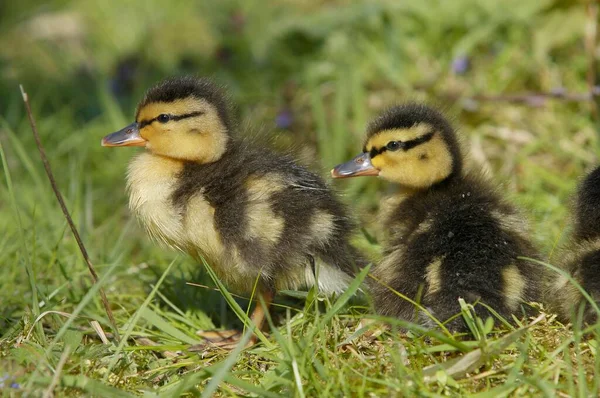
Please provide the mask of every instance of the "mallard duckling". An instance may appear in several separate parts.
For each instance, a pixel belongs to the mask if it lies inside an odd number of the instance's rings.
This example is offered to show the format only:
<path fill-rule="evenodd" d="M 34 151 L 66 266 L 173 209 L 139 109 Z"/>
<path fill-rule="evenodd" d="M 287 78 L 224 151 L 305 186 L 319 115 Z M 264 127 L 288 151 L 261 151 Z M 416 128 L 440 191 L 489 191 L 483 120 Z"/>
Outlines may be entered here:
<path fill-rule="evenodd" d="M 420 323 L 426 326 L 435 326 L 431 317 L 395 293 L 392 289 L 417 302 L 443 323 L 454 317 L 446 326 L 453 331 L 466 331 L 466 325 L 460 316 L 459 297 L 470 303 L 483 302 L 510 321 L 512 314 L 518 314 L 522 303 L 538 300 L 539 290 L 536 280 L 540 277 L 537 265 L 518 257 L 537 257 L 536 251 L 528 238 L 523 218 L 478 171 L 463 171 L 463 157 L 455 131 L 443 115 L 436 110 L 421 104 L 407 104 L 389 109 L 370 123 L 362 153 L 349 162 L 339 165 L 332 170 L 332 177 L 377 176 L 400 185 L 400 192 L 394 198 L 388 211 L 382 213 L 384 226 L 389 235 L 383 258 L 371 271 L 376 281 L 372 289 L 376 310 L 381 314 Z M 490 313 L 484 306 L 476 305 L 477 314 L 485 319 Z"/>
<path fill-rule="evenodd" d="M 251 294 L 256 283 L 258 293 L 268 306 L 277 290 L 298 289 L 313 285 L 318 274 L 318 288 L 324 292 L 343 292 L 354 274 L 357 255 L 349 243 L 352 225 L 344 207 L 320 177 L 297 164 L 288 156 L 274 153 L 238 136 L 228 102 L 222 90 L 208 80 L 189 77 L 166 79 L 150 89 L 138 106 L 134 123 L 102 139 L 102 146 L 143 146 L 146 150 L 131 161 L 127 175 L 130 207 L 152 237 L 197 259 L 204 258 L 227 287 L 238 293 Z M 251 316 L 259 329 L 264 319 L 263 308 L 258 304 Z M 232 348 L 231 340 L 227 339 L 218 344 L 226 348 Z"/>
<path fill-rule="evenodd" d="M 576 196 L 574 210 L 574 230 L 570 241 L 563 255 L 562 268 L 571 275 L 590 296 L 600 306 L 600 167 L 598 167 L 585 178 L 580 185 Z M 550 285 L 546 295 L 553 309 L 557 311 L 563 321 L 568 321 L 581 304 L 585 305 L 583 319 L 586 323 L 592 324 L 598 321 L 598 314 L 582 295 L 580 290 L 565 277 L 559 276 Z"/>

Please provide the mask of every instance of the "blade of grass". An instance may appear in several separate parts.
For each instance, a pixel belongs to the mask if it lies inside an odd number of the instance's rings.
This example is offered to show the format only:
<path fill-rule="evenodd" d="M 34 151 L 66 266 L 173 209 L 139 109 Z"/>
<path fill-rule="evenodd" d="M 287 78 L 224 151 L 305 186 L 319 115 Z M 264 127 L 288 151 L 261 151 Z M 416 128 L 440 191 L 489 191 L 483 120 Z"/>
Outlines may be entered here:
<path fill-rule="evenodd" d="M 140 307 L 129 321 L 127 327 L 119 344 L 108 366 L 108 368 L 103 381 L 106 382 L 112 370 L 118 361 L 120 354 L 122 351 L 132 333 L 135 326 L 149 304 L 154 297 L 159 288 L 175 263 L 177 259 L 174 259 L 168 266 L 163 273 L 150 293 L 146 298 Z"/>
<path fill-rule="evenodd" d="M 31 158 L 21 142 L 13 130 L 8 124 L 5 119 L 0 116 L 0 120 L 2 128 L 7 132 L 10 139 L 12 147 L 14 148 L 23 165 L 34 181 L 35 184 L 38 188 L 40 193 L 43 193 L 43 185 L 41 177 L 37 171 Z M 43 202 L 44 204 L 47 202 Z"/>
<path fill-rule="evenodd" d="M 42 398 L 52 398 L 54 395 L 54 390 L 58 384 L 62 370 L 66 362 L 69 357 L 71 350 L 71 345 L 65 345 L 65 348 L 60 358 L 55 370 L 55 374 L 52 379 L 48 387 L 44 393 Z"/>
<path fill-rule="evenodd" d="M 294 351 L 294 343 L 292 340 L 293 335 L 291 329 L 290 314 L 290 310 L 286 311 L 286 316 L 287 320 L 286 325 L 288 337 L 288 346 L 290 351 L 290 355 L 292 371 L 297 394 L 300 398 L 304 398 L 305 396 L 302 380 L 299 369 L 298 364 L 298 357 Z"/>
<path fill-rule="evenodd" d="M 332 159 L 332 150 L 330 142 L 330 137 L 328 129 L 327 120 L 324 102 L 321 88 L 315 83 L 311 83 L 310 95 L 313 119 L 315 121 L 316 127 L 317 148 L 321 159 Z"/>
<path fill-rule="evenodd" d="M 91 396 L 105 397 L 126 398 L 133 398 L 137 396 L 128 393 L 120 389 L 109 386 L 91 378 L 81 375 L 71 376 L 73 375 L 65 375 L 60 378 L 60 385 L 67 388 L 77 389 L 85 392 Z M 40 377 L 35 380 L 35 384 L 44 385 L 51 383 L 51 377 Z"/>
<path fill-rule="evenodd" d="M 262 332 L 253 324 L 252 320 L 248 317 L 244 311 L 235 300 L 204 258 L 201 258 L 202 263 L 213 281 L 217 286 L 224 297 L 227 303 L 237 316 L 244 324 L 244 325 L 252 330 L 265 346 L 271 348 L 273 346 Z"/>
<path fill-rule="evenodd" d="M 202 381 L 209 377 L 214 376 L 225 362 L 219 362 L 219 363 L 202 368 L 195 372 L 189 374 L 179 380 L 161 388 L 160 391 L 160 397 L 165 398 L 179 396 L 189 391 Z M 249 392 L 256 394 L 261 397 L 274 398 L 280 397 L 280 395 L 263 389 L 240 379 L 226 372 L 223 381 L 234 386 Z"/>
<path fill-rule="evenodd" d="M 143 318 L 158 329 L 167 334 L 175 338 L 188 344 L 197 344 L 198 340 L 195 339 L 182 332 L 170 324 L 163 318 L 155 312 L 145 306 L 141 311 L 141 317 Z"/>
<path fill-rule="evenodd" d="M 217 390 L 219 386 L 224 380 L 233 366 L 236 362 L 240 354 L 250 339 L 253 334 L 251 327 L 244 334 L 235 348 L 216 371 L 208 384 L 202 393 L 201 398 L 207 398 L 212 396 Z"/>
<path fill-rule="evenodd" d="M 79 247 L 81 253 L 88 267 L 94 283 L 98 283 L 98 276 L 76 227 L 67 209 L 62 195 L 58 189 L 57 185 L 44 149 L 41 142 L 29 101 L 28 95 L 21 84 L 20 89 L 27 113 L 31 129 L 47 175 L 53 190 L 63 213 L 71 229 L 73 235 Z M 105 290 L 101 289 L 99 291 L 103 305 L 114 333 L 115 340 L 119 342 L 119 332 L 111 309 L 104 291 Z"/>
<path fill-rule="evenodd" d="M 420 311 L 421 311 L 431 319 L 446 335 L 450 336 L 452 335 L 447 328 L 424 307 L 417 302 L 397 291 L 390 286 L 384 283 L 372 275 L 368 275 L 375 281 L 388 289 L 401 298 L 409 302 L 413 305 Z"/>
<path fill-rule="evenodd" d="M 111 277 L 113 272 L 119 263 L 114 263 L 99 280 L 98 283 L 93 284 L 78 304 L 67 320 L 61 327 L 55 336 L 53 341 L 49 344 L 45 351 L 47 357 L 49 357 L 57 342 L 59 342 L 64 335 L 69 329 L 74 321 L 98 292 L 101 287 Z M 30 387 L 36 378 L 41 370 L 41 366 L 38 366 L 34 372 L 27 385 Z"/>
<path fill-rule="evenodd" d="M 359 289 L 364 280 L 367 276 L 372 265 L 369 264 L 361 270 L 358 274 L 336 301 L 326 313 L 325 313 L 320 321 L 320 328 L 324 328 L 326 323 L 328 323 L 343 307 L 350 299 Z M 316 330 L 320 330 L 317 327 Z"/>
<path fill-rule="evenodd" d="M 0 144 L 0 155 L 2 162 L 6 183 L 10 198 L 11 204 L 18 226 L 21 245 L 22 256 L 29 282 L 32 294 L 31 308 L 36 319 L 40 314 L 38 294 L 36 280 L 32 264 L 30 260 L 29 253 L 22 221 L 17 203 L 11 176 L 8 165 L 1 141 Z M 36 335 L 41 342 L 45 343 L 45 335 L 41 324 L 36 324 Z"/>
<path fill-rule="evenodd" d="M 600 309 L 598 305 L 594 299 L 590 295 L 569 273 L 563 270 L 548 263 L 534 259 L 525 257 L 518 257 L 521 259 L 527 260 L 542 265 L 559 274 L 564 277 L 579 290 L 582 295 L 596 312 L 600 318 Z"/>

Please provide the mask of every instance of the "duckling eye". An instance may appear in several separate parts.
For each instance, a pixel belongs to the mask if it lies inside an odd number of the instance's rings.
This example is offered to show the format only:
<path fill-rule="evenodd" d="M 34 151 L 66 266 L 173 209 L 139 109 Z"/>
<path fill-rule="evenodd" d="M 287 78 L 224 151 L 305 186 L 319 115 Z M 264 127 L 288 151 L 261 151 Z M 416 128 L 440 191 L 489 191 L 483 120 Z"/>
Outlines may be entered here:
<path fill-rule="evenodd" d="M 401 147 L 401 143 L 397 141 L 390 141 L 386 146 L 387 149 L 391 151 L 393 151 L 397 150 Z"/>
<path fill-rule="evenodd" d="M 171 119 L 170 115 L 166 114 L 160 114 L 157 118 L 157 120 L 161 123 L 166 123 Z"/>

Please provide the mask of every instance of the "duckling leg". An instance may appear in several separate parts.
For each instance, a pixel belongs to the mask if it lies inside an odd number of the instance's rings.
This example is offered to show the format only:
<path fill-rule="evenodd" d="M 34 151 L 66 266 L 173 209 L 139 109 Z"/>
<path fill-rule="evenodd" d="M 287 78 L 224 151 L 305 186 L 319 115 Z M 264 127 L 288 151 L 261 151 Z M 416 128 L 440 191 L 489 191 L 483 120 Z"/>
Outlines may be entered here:
<path fill-rule="evenodd" d="M 205 351 L 213 347 L 217 347 L 226 350 L 234 349 L 238 344 L 242 337 L 241 331 L 237 330 L 229 330 L 221 331 L 214 330 L 210 331 L 202 331 L 197 334 L 207 342 L 191 346 L 188 351 Z M 263 306 L 259 297 L 256 306 L 251 315 L 251 319 L 253 324 L 258 330 L 262 330 L 264 323 L 266 312 L 268 311 L 274 296 L 272 291 L 258 293 L 265 305 Z M 254 333 L 244 348 L 250 347 L 257 342 L 257 338 Z"/>

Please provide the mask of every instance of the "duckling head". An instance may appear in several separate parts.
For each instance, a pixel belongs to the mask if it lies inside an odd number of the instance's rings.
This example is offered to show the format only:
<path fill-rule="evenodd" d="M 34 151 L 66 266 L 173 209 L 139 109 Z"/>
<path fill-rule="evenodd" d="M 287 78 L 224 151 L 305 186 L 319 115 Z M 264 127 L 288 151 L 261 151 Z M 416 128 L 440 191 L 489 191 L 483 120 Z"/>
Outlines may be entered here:
<path fill-rule="evenodd" d="M 370 123 L 367 130 L 367 136 L 362 153 L 351 160 L 337 166 L 331 172 L 333 178 L 342 178 L 360 176 L 377 176 L 411 189 L 425 189 L 461 173 L 462 163 L 460 149 L 454 130 L 444 116 L 436 110 L 427 106 L 418 104 L 407 104 L 390 108 Z"/>
<path fill-rule="evenodd" d="M 179 77 L 165 80 L 149 89 L 137 108 L 135 122 L 116 132 L 102 138 L 102 146 L 112 147 L 117 146 L 143 146 L 154 154 L 178 160 L 202 163 L 210 163 L 219 159 L 226 150 L 232 127 L 228 101 L 217 86 L 205 79 L 190 77 Z"/>

